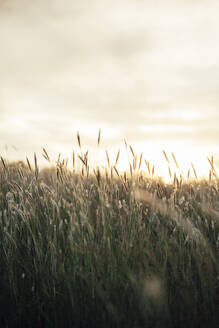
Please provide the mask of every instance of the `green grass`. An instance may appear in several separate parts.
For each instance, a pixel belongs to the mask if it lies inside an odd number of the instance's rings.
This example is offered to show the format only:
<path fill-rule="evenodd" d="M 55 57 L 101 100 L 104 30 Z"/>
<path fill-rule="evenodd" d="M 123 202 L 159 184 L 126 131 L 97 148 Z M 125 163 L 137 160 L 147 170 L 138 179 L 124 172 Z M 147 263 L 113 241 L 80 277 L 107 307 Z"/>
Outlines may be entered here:
<path fill-rule="evenodd" d="M 63 164 L 58 163 L 56 168 L 39 171 L 36 159 L 35 170 L 21 163 L 8 164 L 3 161 L 0 169 L 0 327 L 152 327 L 217 327 L 219 320 L 219 264 L 218 260 L 219 242 L 219 181 L 215 178 L 210 181 L 175 181 L 171 184 L 165 184 L 160 179 L 147 177 L 142 172 L 118 176 L 114 169 L 106 174 L 97 170 L 90 175 L 87 167 L 82 174 L 68 171 Z"/>

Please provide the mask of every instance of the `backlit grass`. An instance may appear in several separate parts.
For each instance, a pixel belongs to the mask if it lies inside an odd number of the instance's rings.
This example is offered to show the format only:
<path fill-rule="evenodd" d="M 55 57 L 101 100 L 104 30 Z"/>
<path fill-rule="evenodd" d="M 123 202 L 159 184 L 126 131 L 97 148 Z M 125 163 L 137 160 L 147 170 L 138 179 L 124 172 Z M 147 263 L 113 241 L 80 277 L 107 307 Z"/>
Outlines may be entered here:
<path fill-rule="evenodd" d="M 129 172 L 123 173 L 117 171 L 116 164 L 111 166 L 109 157 L 106 171 L 96 168 L 94 172 L 89 171 L 88 155 L 81 154 L 79 160 L 82 166 L 80 172 L 67 170 L 63 161 L 59 160 L 55 168 L 39 170 L 36 156 L 34 168 L 29 163 L 7 163 L 3 158 L 0 168 L 0 312 L 2 327 L 164 327 L 217 327 L 218 322 L 219 268 L 218 262 L 219 240 L 219 182 L 213 169 L 208 181 L 195 179 L 188 181 L 173 175 L 172 183 L 166 184 L 159 178 L 146 176 L 135 156 Z M 44 151 L 45 158 L 49 159 L 49 155 Z M 74 153 L 73 162 L 77 159 Z"/>

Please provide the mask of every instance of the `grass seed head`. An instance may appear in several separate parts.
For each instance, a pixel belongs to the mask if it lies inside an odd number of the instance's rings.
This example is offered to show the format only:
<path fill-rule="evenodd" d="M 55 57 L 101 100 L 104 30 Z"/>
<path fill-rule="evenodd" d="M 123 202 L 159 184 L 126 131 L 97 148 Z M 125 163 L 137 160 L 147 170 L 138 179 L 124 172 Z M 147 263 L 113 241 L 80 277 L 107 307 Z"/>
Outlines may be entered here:
<path fill-rule="evenodd" d="M 129 145 L 129 147 L 133 156 L 133 158 L 135 158 L 135 154 L 131 145 Z"/>
<path fill-rule="evenodd" d="M 75 169 L 75 152 L 73 150 L 73 158 L 72 156 L 73 164 L 73 169 Z"/>
<path fill-rule="evenodd" d="M 110 168 L 110 162 L 108 152 L 106 149 L 106 155 L 108 164 L 108 168 Z"/>
<path fill-rule="evenodd" d="M 143 153 L 141 153 L 139 162 L 139 166 L 138 169 L 140 170 L 142 162 L 142 159 Z"/>
<path fill-rule="evenodd" d="M 171 153 L 174 161 L 177 168 L 179 169 L 179 166 L 175 156 L 173 152 Z"/>
<path fill-rule="evenodd" d="M 81 141 L 79 132 L 77 132 L 77 138 L 78 144 L 81 150 Z"/>
<path fill-rule="evenodd" d="M 100 128 L 98 131 L 98 140 L 97 141 L 99 147 L 100 142 L 101 130 Z"/>
<path fill-rule="evenodd" d="M 43 152 L 45 156 L 44 156 L 48 162 L 50 162 L 50 158 L 45 148 L 43 148 Z"/>
<path fill-rule="evenodd" d="M 26 159 L 28 166 L 29 170 L 32 171 L 32 170 L 28 157 L 26 157 Z"/>
<path fill-rule="evenodd" d="M 120 153 L 120 150 L 118 150 L 117 156 L 116 159 L 114 167 L 115 166 L 117 165 Z"/>
<path fill-rule="evenodd" d="M 192 162 L 191 165 L 195 176 L 196 178 L 197 179 L 198 179 L 196 171 L 194 166 Z"/>
<path fill-rule="evenodd" d="M 167 156 L 165 151 L 164 150 L 162 151 L 168 164 L 169 164 L 169 160 Z"/>

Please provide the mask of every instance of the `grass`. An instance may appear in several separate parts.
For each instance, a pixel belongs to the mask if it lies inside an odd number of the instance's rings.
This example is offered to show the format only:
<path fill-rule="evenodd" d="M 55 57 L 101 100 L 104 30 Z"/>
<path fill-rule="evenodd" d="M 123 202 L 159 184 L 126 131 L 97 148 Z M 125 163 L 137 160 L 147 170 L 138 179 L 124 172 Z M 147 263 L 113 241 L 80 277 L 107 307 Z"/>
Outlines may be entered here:
<path fill-rule="evenodd" d="M 150 327 L 217 327 L 219 320 L 218 306 L 219 302 L 219 184 L 213 164 L 213 158 L 209 160 L 212 165 L 209 180 L 187 180 L 172 174 L 173 180 L 168 184 L 154 176 L 154 169 L 146 162 L 147 169 L 151 177 L 140 171 L 142 154 L 137 164 L 137 157 L 131 147 L 133 162 L 130 166 L 130 172 L 120 173 L 116 167 L 119 157 L 119 150 L 113 167 L 106 151 L 108 169 L 104 171 L 96 168 L 93 173 L 89 172 L 88 152 L 77 157 L 81 165 L 81 172 L 75 170 L 76 154 L 73 154 L 73 172 L 67 170 L 65 163 L 59 159 L 56 166 L 49 169 L 39 170 L 36 155 L 33 169 L 27 158 L 27 165 L 21 162 L 7 163 L 3 158 L 0 167 L 0 327 Z M 49 156 L 44 148 L 44 157 L 50 162 Z M 78 142 L 81 148 L 80 134 L 77 134 Z M 98 145 L 101 140 L 98 132 Z"/>

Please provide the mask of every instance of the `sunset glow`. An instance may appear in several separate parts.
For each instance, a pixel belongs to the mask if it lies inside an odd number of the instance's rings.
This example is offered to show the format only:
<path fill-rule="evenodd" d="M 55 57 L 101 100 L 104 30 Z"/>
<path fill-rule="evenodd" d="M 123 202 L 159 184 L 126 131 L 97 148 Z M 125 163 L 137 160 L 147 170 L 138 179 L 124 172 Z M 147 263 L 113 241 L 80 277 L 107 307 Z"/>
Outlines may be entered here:
<path fill-rule="evenodd" d="M 113 161 L 120 148 L 120 157 L 117 164 L 119 170 L 129 170 L 129 164 L 132 159 L 125 146 L 124 139 L 133 147 L 138 158 L 143 154 L 142 170 L 146 170 L 145 161 L 155 166 L 155 173 L 169 179 L 169 166 L 173 174 L 177 169 L 172 156 L 172 152 L 178 160 L 180 169 L 175 173 L 187 175 L 189 169 L 193 176 L 192 162 L 199 177 L 208 176 L 210 167 L 208 160 L 213 154 L 215 169 L 219 162 L 218 130 L 219 110 L 219 52 L 218 37 L 219 23 L 218 19 L 219 5 L 218 1 L 155 1 L 114 1 L 96 0 L 91 3 L 87 0 L 77 1 L 37 1 L 37 5 L 33 2 L 23 0 L 0 3 L 0 38 L 1 42 L 0 65 L 0 155 L 9 160 L 25 160 L 26 156 L 33 161 L 34 153 L 38 155 L 40 166 L 46 165 L 45 160 L 42 156 L 42 147 L 46 148 L 55 164 L 59 152 L 63 158 L 67 158 L 70 168 L 73 150 L 78 153 L 89 150 L 90 162 L 94 167 L 106 165 L 106 149 Z M 78 149 L 76 133 L 80 132 L 83 148 Z M 101 128 L 101 142 L 97 148 L 97 133 Z M 163 149 L 170 159 L 169 165 L 163 154 Z"/>

